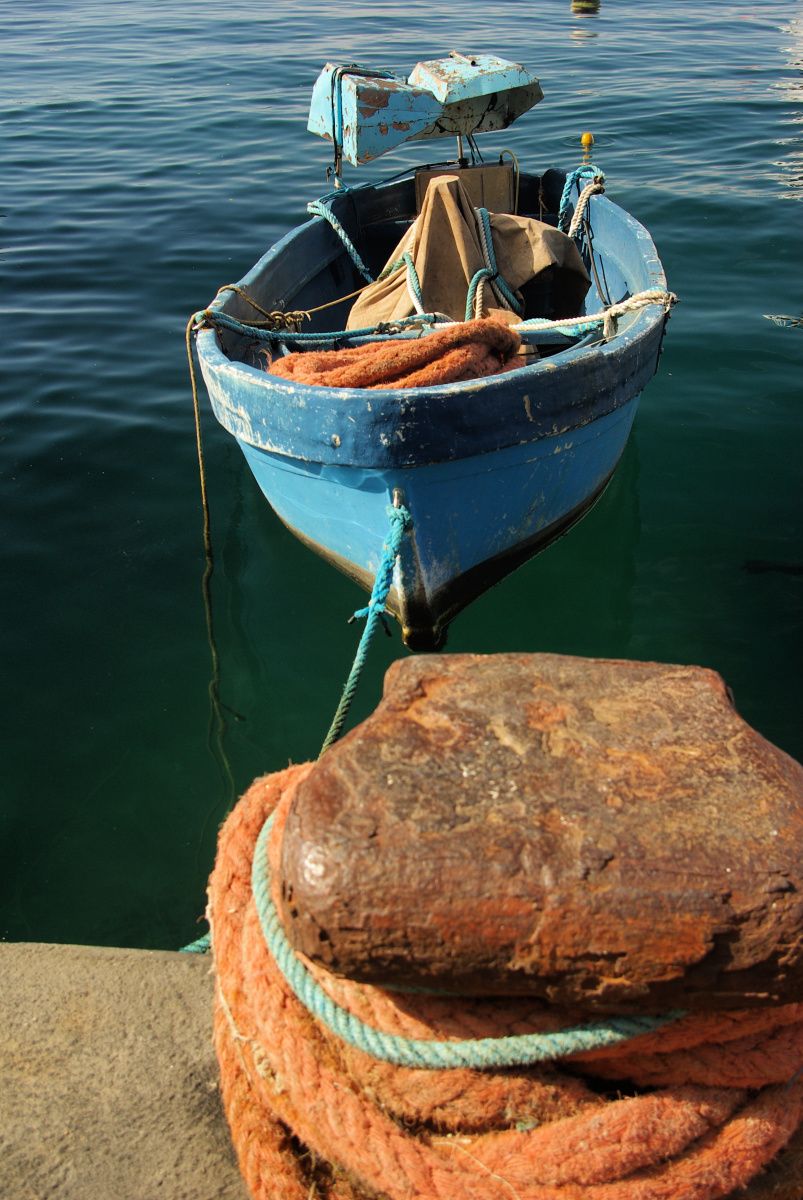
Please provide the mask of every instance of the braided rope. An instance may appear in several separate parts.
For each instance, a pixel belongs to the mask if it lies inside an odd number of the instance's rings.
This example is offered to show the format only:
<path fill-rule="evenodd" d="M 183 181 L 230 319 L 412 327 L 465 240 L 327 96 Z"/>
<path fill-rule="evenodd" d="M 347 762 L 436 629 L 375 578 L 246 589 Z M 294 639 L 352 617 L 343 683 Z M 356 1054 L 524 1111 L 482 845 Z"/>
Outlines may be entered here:
<path fill-rule="evenodd" d="M 338 348 L 344 343 L 361 338 L 374 337 L 380 338 L 410 329 L 420 329 L 424 324 L 433 326 L 444 323 L 444 315 L 436 313 L 421 313 L 372 326 L 356 329 L 298 333 L 266 327 L 262 324 L 249 324 L 216 309 L 204 309 L 195 313 L 191 319 L 193 332 L 208 326 L 226 329 L 256 340 L 274 344 L 279 343 L 296 350 Z M 288 313 L 289 318 L 307 314 Z"/>
<path fill-rule="evenodd" d="M 518 333 L 552 331 L 562 331 L 568 336 L 578 336 L 602 325 L 606 340 L 614 334 L 618 318 L 630 311 L 634 311 L 652 305 L 660 305 L 667 313 L 678 301 L 676 294 L 660 288 L 651 288 L 638 293 L 600 312 L 584 316 L 554 320 L 531 318 L 521 322 L 513 327 Z"/>
<path fill-rule="evenodd" d="M 790 1070 L 784 1083 L 753 1092 L 725 1085 L 677 1086 L 613 1101 L 552 1065 L 520 1071 L 420 1070 L 384 1064 L 334 1038 L 304 1010 L 279 972 L 265 944 L 250 884 L 254 845 L 269 813 L 277 810 L 269 851 L 272 870 L 277 871 L 283 828 L 294 792 L 311 768 L 305 764 L 257 781 L 225 822 L 208 896 L 217 983 L 215 1029 L 225 1108 L 242 1171 L 254 1200 L 379 1200 L 648 1200 L 719 1200 L 752 1181 L 795 1135 L 787 1165 L 771 1171 L 779 1199 L 800 1200 L 799 1175 L 794 1165 L 803 1097 L 803 1079 Z M 757 1027 L 756 1012 L 692 1016 L 638 1042 L 639 1046 L 663 1037 L 677 1047 L 717 1041 Z M 415 1014 L 430 1027 L 433 998 L 409 997 L 385 1023 L 392 1031 Z M 803 1007 L 793 1004 L 760 1014 L 780 1024 Z M 615 1048 L 586 1056 L 592 1081 L 599 1061 L 616 1058 Z M 511 1001 L 485 1001 L 488 1020 Z M 339 980 L 355 996 L 378 990 Z M 751 1058 L 758 1059 L 765 1041 L 756 1034 Z M 462 1013 L 453 999 L 449 1024 Z"/>
<path fill-rule="evenodd" d="M 319 199 L 308 203 L 307 210 L 311 215 L 320 217 L 327 221 L 344 246 L 356 268 L 366 281 L 370 284 L 374 281 L 373 277 L 346 231 L 325 200 Z"/>
<path fill-rule="evenodd" d="M 393 573 L 403 537 L 412 522 L 409 512 L 403 505 L 391 505 L 386 509 L 390 522 L 390 528 L 383 546 L 383 553 L 377 571 L 368 605 L 354 613 L 350 621 L 366 617 L 366 622 L 358 646 L 352 666 L 331 724 L 319 753 L 319 757 L 339 738 L 359 682 L 371 641 L 378 625 L 382 620 L 393 577 Z"/>
<path fill-rule="evenodd" d="M 473 304 L 473 315 L 474 319 L 481 319 L 485 308 L 485 299 L 486 279 L 484 274 L 477 283 L 475 296 Z M 468 313 L 470 304 L 469 296 L 467 296 L 466 312 Z"/>
<path fill-rule="evenodd" d="M 568 210 L 571 203 L 571 195 L 572 189 L 576 184 L 579 188 L 581 180 L 586 179 L 604 183 L 605 177 L 603 172 L 593 164 L 584 164 L 568 174 L 566 178 L 559 206 L 558 219 L 558 229 L 567 233 L 569 222 Z"/>
<path fill-rule="evenodd" d="M 581 192 L 576 203 L 573 216 L 567 231 L 567 236 L 576 240 L 582 232 L 582 224 L 588 204 L 592 195 L 605 193 L 604 185 L 593 179 Z"/>
<path fill-rule="evenodd" d="M 271 816 L 262 828 L 254 853 L 251 886 L 266 946 L 291 989 L 310 1014 L 342 1040 L 382 1061 L 402 1066 L 430 1069 L 449 1069 L 463 1067 L 481 1069 L 531 1065 L 617 1045 L 653 1031 L 685 1015 L 677 1012 L 660 1017 L 613 1018 L 603 1022 L 593 1022 L 552 1033 L 514 1035 L 498 1038 L 469 1038 L 454 1042 L 416 1039 L 385 1033 L 367 1024 L 335 1001 L 321 987 L 290 946 L 271 896 L 272 884 L 267 852 L 273 821 Z"/>
<path fill-rule="evenodd" d="M 504 278 L 499 272 L 495 254 L 489 213 L 487 209 L 481 207 L 474 210 L 477 226 L 486 267 L 490 272 L 487 277 L 494 292 L 502 307 L 510 309 L 519 316 L 523 316 L 523 306 Z"/>
<path fill-rule="evenodd" d="M 406 268 L 406 286 L 409 297 L 414 307 L 415 311 L 418 315 L 423 315 L 425 311 L 424 307 L 422 290 L 419 277 L 412 257 L 409 252 L 405 252 L 402 257 L 402 261 Z"/>
<path fill-rule="evenodd" d="M 465 311 L 465 320 L 481 319 L 484 302 L 484 289 L 486 282 L 491 280 L 493 276 L 493 270 L 487 266 L 478 270 L 471 279 L 467 293 Z"/>

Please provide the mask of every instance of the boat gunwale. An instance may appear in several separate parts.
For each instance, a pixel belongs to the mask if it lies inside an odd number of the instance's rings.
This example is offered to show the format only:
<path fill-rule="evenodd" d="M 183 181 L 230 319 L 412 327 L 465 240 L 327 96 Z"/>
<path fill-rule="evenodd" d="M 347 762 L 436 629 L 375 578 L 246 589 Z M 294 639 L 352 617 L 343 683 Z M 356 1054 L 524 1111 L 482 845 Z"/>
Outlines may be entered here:
<path fill-rule="evenodd" d="M 620 327 L 611 339 L 588 346 L 570 346 L 534 363 L 516 369 L 517 373 L 527 373 L 529 378 L 559 361 L 573 360 L 572 356 L 589 354 L 600 347 L 604 353 L 616 353 L 624 344 L 623 339 L 634 340 L 665 319 L 663 308 L 653 312 L 645 307 L 635 311 L 633 319 L 620 318 Z M 592 198 L 596 206 L 610 206 L 635 240 L 647 243 L 652 253 L 642 258 L 650 277 L 649 287 L 667 289 L 667 280 L 650 232 L 631 214 L 608 197 L 599 195 Z M 317 215 L 292 228 L 267 250 L 235 285 L 244 289 L 264 272 L 267 266 L 290 248 L 291 244 L 313 226 L 325 220 Z M 210 362 L 222 360 L 258 380 L 264 380 L 267 372 L 227 356 L 218 343 L 216 330 L 205 327 L 198 332 L 199 345 Z M 435 395 L 470 392 L 478 387 L 490 388 L 510 373 L 500 375 L 429 386 L 414 390 Z M 366 184 L 334 194 L 335 199 L 371 189 L 375 192 L 407 182 L 406 175 L 398 179 Z M 312 394 L 327 393 L 345 399 L 366 390 L 305 384 L 304 389 Z M 325 263 L 317 262 L 314 269 L 295 288 L 296 293 L 324 267 L 344 254 L 340 242 L 333 242 L 333 255 Z M 298 386 L 275 376 L 270 378 L 270 386 L 280 393 L 294 394 Z M 231 293 L 220 292 L 207 307 L 212 311 L 224 311 L 231 298 Z M 373 395 L 400 397 L 414 389 L 384 388 L 371 388 Z M 281 297 L 278 303 L 286 303 L 288 298 Z"/>
<path fill-rule="evenodd" d="M 315 462 L 366 467 L 413 467 L 528 442 L 576 429 L 620 407 L 640 391 L 655 372 L 666 314 L 658 305 L 625 315 L 612 339 L 566 348 L 535 363 L 489 377 L 419 388 L 339 388 L 293 383 L 225 355 L 213 327 L 198 331 L 198 353 L 216 416 L 231 434 L 261 450 Z M 611 206 L 616 222 L 632 238 L 650 286 L 666 289 L 666 278 L 650 233 L 629 213 L 606 197 L 596 196 L 592 203 Z M 291 230 L 259 259 L 238 284 L 246 287 L 323 217 L 314 217 Z M 417 420 L 427 427 L 431 445 L 413 448 L 395 444 Z M 481 440 L 489 425 L 475 397 L 493 408 L 496 428 L 492 443 Z M 479 438 L 476 449 L 444 444 L 442 433 L 447 425 L 467 443 Z M 233 296 L 222 292 L 209 307 L 223 310 Z M 404 179 L 362 186 L 377 190 L 405 183 Z M 333 259 L 344 252 L 333 234 Z M 366 427 L 360 437 L 349 427 L 362 422 Z M 468 429 L 473 416 L 477 428 Z"/>

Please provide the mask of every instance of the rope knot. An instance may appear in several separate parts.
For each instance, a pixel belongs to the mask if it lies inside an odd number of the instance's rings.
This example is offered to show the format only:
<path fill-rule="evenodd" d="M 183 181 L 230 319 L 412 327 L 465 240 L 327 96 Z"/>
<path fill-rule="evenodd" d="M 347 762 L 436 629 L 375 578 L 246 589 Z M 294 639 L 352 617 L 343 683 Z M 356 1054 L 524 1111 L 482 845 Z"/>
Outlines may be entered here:
<path fill-rule="evenodd" d="M 571 190 L 576 185 L 580 191 L 581 181 L 586 181 L 589 187 L 597 189 L 602 189 L 605 179 L 604 173 L 595 164 L 584 164 L 567 174 L 559 206 L 558 219 L 558 230 L 569 234 L 569 221 L 568 210 L 571 200 Z M 596 193 L 590 191 L 588 195 Z"/>

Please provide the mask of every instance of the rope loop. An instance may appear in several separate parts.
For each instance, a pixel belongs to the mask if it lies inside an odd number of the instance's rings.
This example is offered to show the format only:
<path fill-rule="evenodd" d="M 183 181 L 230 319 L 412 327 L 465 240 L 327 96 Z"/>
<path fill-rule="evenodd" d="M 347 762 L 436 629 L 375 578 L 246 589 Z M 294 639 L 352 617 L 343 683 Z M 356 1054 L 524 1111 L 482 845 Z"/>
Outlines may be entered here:
<path fill-rule="evenodd" d="M 485 273 L 481 274 L 482 269 L 476 273 L 471 282 L 469 293 L 472 299 L 471 306 L 467 296 L 466 313 L 466 321 L 473 316 L 482 317 L 482 299 L 479 300 L 479 311 L 475 311 L 474 299 L 477 291 L 477 287 L 483 280 L 487 279 L 501 307 L 510 309 L 519 316 L 523 316 L 523 306 L 513 290 L 498 270 L 493 241 L 489 211 L 481 206 L 474 210 L 478 233 L 485 263 Z"/>
<path fill-rule="evenodd" d="M 444 1041 L 413 1038 L 384 1032 L 366 1023 L 353 1013 L 340 1005 L 324 990 L 294 951 L 288 940 L 272 898 L 268 848 L 273 822 L 272 813 L 263 826 L 256 844 L 252 865 L 251 887 L 263 936 L 268 950 L 292 991 L 307 1011 L 340 1039 L 381 1061 L 405 1067 L 439 1070 L 459 1068 L 494 1069 L 543 1063 L 583 1052 L 610 1047 L 661 1028 L 686 1015 L 679 1011 L 656 1017 L 618 1017 L 589 1022 L 553 1032 L 525 1034 Z"/>
<path fill-rule="evenodd" d="M 579 190 L 581 180 L 587 180 L 603 185 L 605 178 L 604 172 L 593 164 L 584 164 L 567 175 L 560 202 L 558 217 L 558 229 L 567 233 L 569 226 L 569 220 L 568 211 L 571 200 L 572 189 L 576 184 Z"/>
<path fill-rule="evenodd" d="M 605 189 L 602 183 L 592 179 L 581 192 L 576 203 L 573 215 L 566 234 L 572 239 L 577 240 L 581 237 L 583 222 L 588 204 L 592 195 L 604 194 Z"/>
<path fill-rule="evenodd" d="M 480 317 L 484 306 L 484 283 L 494 278 L 494 273 L 490 267 L 484 267 L 479 269 L 471 279 L 467 294 L 465 312 L 465 321 Z"/>
<path fill-rule="evenodd" d="M 406 268 L 406 282 L 408 294 L 418 316 L 423 315 L 425 311 L 422 291 L 419 277 L 412 257 L 409 252 L 405 252 L 402 257 L 402 261 Z"/>

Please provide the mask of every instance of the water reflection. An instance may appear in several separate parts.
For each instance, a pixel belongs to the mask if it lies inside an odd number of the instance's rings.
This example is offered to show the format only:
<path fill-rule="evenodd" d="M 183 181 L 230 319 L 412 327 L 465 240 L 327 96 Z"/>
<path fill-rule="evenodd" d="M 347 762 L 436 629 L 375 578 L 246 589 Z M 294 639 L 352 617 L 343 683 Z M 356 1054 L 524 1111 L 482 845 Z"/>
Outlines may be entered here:
<path fill-rule="evenodd" d="M 600 0 L 571 0 L 571 10 L 572 16 L 583 18 L 596 17 L 600 11 Z M 576 41 L 580 41 L 598 37 L 598 31 L 585 25 L 573 27 L 571 34 L 571 38 Z"/>
<path fill-rule="evenodd" d="M 803 18 L 796 16 L 784 30 L 791 40 L 790 45 L 785 48 L 789 56 L 790 75 L 777 81 L 773 86 L 791 104 L 797 106 L 784 120 L 783 124 L 791 127 L 790 136 L 779 139 L 778 144 L 783 150 L 783 157 L 772 164 L 781 170 L 775 177 L 786 189 L 781 194 L 782 199 L 800 199 L 803 188 L 803 138 L 799 129 L 803 124 Z"/>

